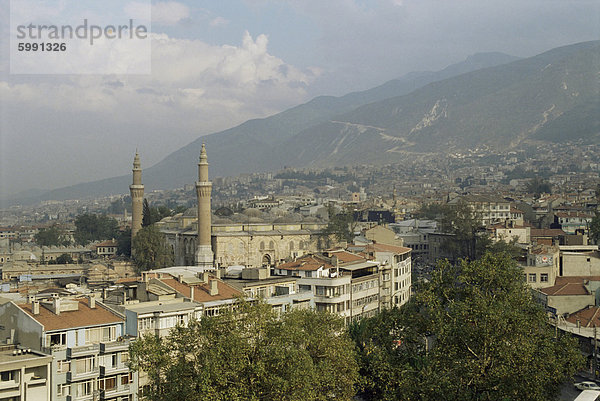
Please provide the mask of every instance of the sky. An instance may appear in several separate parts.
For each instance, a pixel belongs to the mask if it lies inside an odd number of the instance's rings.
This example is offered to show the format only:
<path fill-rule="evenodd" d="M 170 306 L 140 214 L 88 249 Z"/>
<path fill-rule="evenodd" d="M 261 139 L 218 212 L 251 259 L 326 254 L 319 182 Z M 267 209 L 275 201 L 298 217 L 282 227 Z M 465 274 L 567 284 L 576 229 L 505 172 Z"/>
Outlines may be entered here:
<path fill-rule="evenodd" d="M 201 136 L 233 127 L 249 119 L 266 117 L 321 95 L 340 95 L 373 87 L 413 71 L 439 70 L 478 52 L 497 51 L 520 57 L 532 56 L 555 47 L 600 38 L 600 0 L 209 0 L 151 1 L 150 73 L 109 73 L 41 74 L 11 74 L 10 63 L 14 43 L 10 43 L 10 0 L 0 0 L 0 198 L 33 189 L 51 189 L 130 173 L 134 153 L 138 149 L 145 169 Z M 18 0 L 20 10 L 47 17 L 49 0 Z M 137 8 L 143 0 L 118 0 L 123 13 Z M 60 13 L 69 13 L 73 0 L 52 0 L 61 4 Z M 50 71 L 52 62 L 50 58 L 35 63 L 37 67 Z M 122 50 L 122 58 L 137 56 L 137 51 Z M 87 60 L 97 66 L 98 59 Z"/>

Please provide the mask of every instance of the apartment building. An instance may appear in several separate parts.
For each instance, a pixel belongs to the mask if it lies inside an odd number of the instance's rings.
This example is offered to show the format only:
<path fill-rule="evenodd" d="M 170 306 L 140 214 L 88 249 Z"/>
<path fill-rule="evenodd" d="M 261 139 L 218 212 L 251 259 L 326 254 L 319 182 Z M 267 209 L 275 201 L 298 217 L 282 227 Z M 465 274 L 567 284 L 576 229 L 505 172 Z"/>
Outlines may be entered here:
<path fill-rule="evenodd" d="M 453 199 L 448 202 L 449 205 L 457 205 L 464 202 L 472 209 L 476 219 L 484 226 L 511 219 L 511 207 L 510 202 L 500 198 L 493 198 L 489 196 L 479 195 L 465 195 L 467 196 L 458 197 Z"/>
<path fill-rule="evenodd" d="M 33 350 L 26 348 L 17 347 L 17 345 L 7 344 L 5 345 L 0 345 L 0 400 L 23 400 L 50 401 L 51 379 L 50 381 L 52 356 Z"/>
<path fill-rule="evenodd" d="M 0 324 L 10 331 L 14 330 L 14 342 L 28 349 L 44 352 L 52 356 L 50 399 L 58 401 L 92 400 L 129 401 L 137 400 L 138 374 L 130 371 L 127 365 L 130 339 L 125 336 L 125 319 L 91 297 L 87 299 L 68 297 L 51 297 L 42 299 L 32 298 L 30 303 L 20 304 L 10 302 L 0 306 Z"/>
<path fill-rule="evenodd" d="M 341 249 L 327 251 L 322 253 L 306 255 L 294 261 L 279 265 L 274 268 L 275 275 L 298 277 L 298 287 L 300 292 L 308 292 L 313 295 L 315 309 L 336 313 L 343 317 L 347 324 L 360 319 L 373 316 L 384 308 L 392 306 L 396 300 L 398 305 L 407 301 L 410 294 L 410 279 L 405 276 L 410 274 L 410 249 L 401 247 L 377 245 L 373 244 L 360 254 Z"/>

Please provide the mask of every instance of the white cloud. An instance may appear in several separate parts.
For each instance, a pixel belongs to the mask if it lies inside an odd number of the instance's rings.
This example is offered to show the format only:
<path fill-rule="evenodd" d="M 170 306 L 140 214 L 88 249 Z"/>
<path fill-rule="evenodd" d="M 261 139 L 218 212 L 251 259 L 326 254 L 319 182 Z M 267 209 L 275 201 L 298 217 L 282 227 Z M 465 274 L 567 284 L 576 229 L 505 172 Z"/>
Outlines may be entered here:
<path fill-rule="evenodd" d="M 129 168 L 131 150 L 139 145 L 144 149 L 146 167 L 201 135 L 225 129 L 250 119 L 270 115 L 307 100 L 306 87 L 319 75 L 317 70 L 301 70 L 268 52 L 268 36 L 258 35 L 255 39 L 246 31 L 240 45 L 213 46 L 199 40 L 171 38 L 165 34 L 152 34 L 153 75 L 121 75 L 55 76 L 39 77 L 38 82 L 11 79 L 0 82 L 0 107 L 3 111 L 3 138 L 8 148 L 16 150 L 14 160 L 7 156 L 4 184 L 6 192 L 22 187 L 45 186 L 54 187 L 78 181 L 72 175 L 81 174 L 79 181 L 121 174 Z M 66 171 L 38 183 L 40 166 L 49 156 L 79 167 L 76 172 Z M 27 159 L 17 156 L 24 143 L 38 143 L 43 145 L 22 151 L 28 154 Z M 90 153 L 75 150 L 88 149 L 93 146 L 96 151 Z M 105 166 L 96 173 L 90 166 Z M 107 153 L 116 162 L 106 163 Z"/>
<path fill-rule="evenodd" d="M 226 19 L 222 17 L 217 17 L 213 19 L 212 19 L 210 23 L 210 26 L 215 27 L 226 25 L 230 22 Z"/>
<path fill-rule="evenodd" d="M 190 10 L 188 6 L 182 3 L 170 1 L 171 2 L 158 2 L 152 5 L 152 22 L 155 23 L 165 25 L 174 25 L 181 21 L 190 17 Z"/>

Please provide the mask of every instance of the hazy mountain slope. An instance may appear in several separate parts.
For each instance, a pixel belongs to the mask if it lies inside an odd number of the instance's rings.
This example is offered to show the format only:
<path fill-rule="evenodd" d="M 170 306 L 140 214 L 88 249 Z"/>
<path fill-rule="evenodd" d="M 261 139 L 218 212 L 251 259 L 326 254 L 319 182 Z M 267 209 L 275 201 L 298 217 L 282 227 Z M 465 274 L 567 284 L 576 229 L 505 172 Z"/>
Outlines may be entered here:
<path fill-rule="evenodd" d="M 291 165 L 333 165 L 400 161 L 403 153 L 410 152 L 458 151 L 483 145 L 501 149 L 512 147 L 527 139 L 571 138 L 572 127 L 564 123 L 585 115 L 587 123 L 580 122 L 577 137 L 597 134 L 596 106 L 599 95 L 600 51 L 599 42 L 589 42 L 555 49 L 538 56 L 504 65 L 480 70 L 430 84 L 409 94 L 365 105 L 351 112 L 336 117 L 326 123 L 304 130 L 280 146 L 279 153 L 284 154 Z"/>
<path fill-rule="evenodd" d="M 471 56 L 462 62 L 450 66 L 438 72 L 414 72 L 371 89 L 359 92 L 354 92 L 340 97 L 324 96 L 318 97 L 308 102 L 267 118 L 251 120 L 233 128 L 203 137 L 174 152 L 152 167 L 144 166 L 143 179 L 147 189 L 173 188 L 192 183 L 196 180 L 196 164 L 202 142 L 207 143 L 211 172 L 211 176 L 237 175 L 245 172 L 276 170 L 289 163 L 286 153 L 281 154 L 278 149 L 300 132 L 306 129 L 329 121 L 334 116 L 348 112 L 360 106 L 384 99 L 409 93 L 430 83 L 477 69 L 508 63 L 518 58 L 500 53 L 482 53 Z M 128 172 L 122 176 L 75 185 L 50 191 L 37 198 L 27 199 L 66 199 L 126 192 L 131 179 Z"/>

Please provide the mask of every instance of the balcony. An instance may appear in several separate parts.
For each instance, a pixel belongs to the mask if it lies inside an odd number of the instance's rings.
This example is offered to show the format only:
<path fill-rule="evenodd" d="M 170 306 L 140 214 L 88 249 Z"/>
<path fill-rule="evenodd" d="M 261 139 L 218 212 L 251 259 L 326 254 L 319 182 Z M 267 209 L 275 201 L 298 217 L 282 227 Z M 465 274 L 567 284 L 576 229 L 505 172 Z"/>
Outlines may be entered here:
<path fill-rule="evenodd" d="M 130 383 L 125 385 L 121 385 L 111 389 L 100 390 L 101 398 L 102 400 L 121 396 L 125 396 L 131 393 L 131 387 Z"/>
<path fill-rule="evenodd" d="M 98 345 L 88 345 L 90 346 L 85 346 L 68 348 L 67 351 L 67 359 L 75 358 L 80 357 L 98 354 L 99 353 L 99 349 Z"/>
<path fill-rule="evenodd" d="M 103 376 L 107 376 L 124 373 L 129 373 L 129 367 L 124 364 L 119 364 L 121 365 L 111 366 L 100 366 L 100 375 Z"/>
<path fill-rule="evenodd" d="M 14 380 L 10 380 L 8 381 L 4 381 L 0 382 L 0 391 L 5 390 L 17 388 L 19 388 L 20 384 L 18 381 Z"/>
<path fill-rule="evenodd" d="M 79 381 L 88 379 L 97 378 L 99 375 L 100 371 L 99 367 L 94 367 L 92 370 L 84 372 L 79 372 L 72 370 L 67 373 L 67 380 L 68 382 Z"/>
<path fill-rule="evenodd" d="M 68 395 L 67 397 L 67 401 L 90 401 L 97 400 L 98 398 L 99 393 L 100 392 L 96 391 L 89 394 L 75 395 Z"/>
<path fill-rule="evenodd" d="M 42 385 L 46 384 L 46 378 L 40 377 L 33 377 L 27 382 L 29 386 L 33 386 Z"/>
<path fill-rule="evenodd" d="M 121 339 L 123 340 L 119 340 L 111 342 L 106 342 L 100 343 L 100 352 L 104 354 L 105 353 L 110 353 L 124 351 L 128 351 L 130 343 L 130 340 L 126 339 Z"/>

